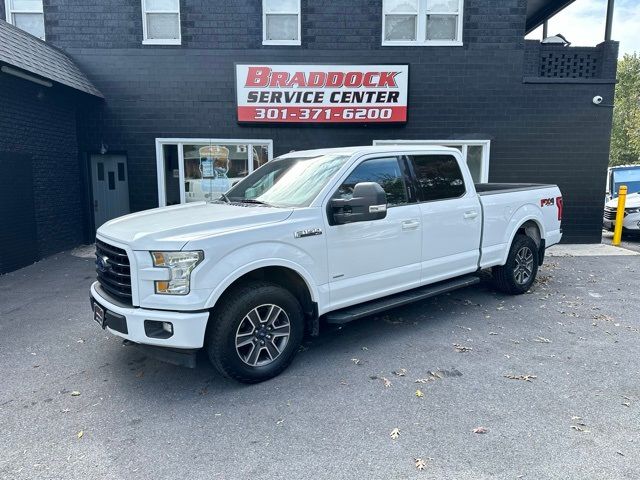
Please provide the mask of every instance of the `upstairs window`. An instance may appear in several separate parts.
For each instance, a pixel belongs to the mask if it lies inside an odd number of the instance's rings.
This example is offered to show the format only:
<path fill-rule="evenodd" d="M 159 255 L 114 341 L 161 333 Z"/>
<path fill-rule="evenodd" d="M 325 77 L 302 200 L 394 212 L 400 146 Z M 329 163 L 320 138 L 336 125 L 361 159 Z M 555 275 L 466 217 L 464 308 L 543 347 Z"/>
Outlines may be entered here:
<path fill-rule="evenodd" d="M 434 45 L 449 46 L 462 45 L 463 0 L 383 0 L 383 31 L 382 46 L 413 46 Z"/>
<path fill-rule="evenodd" d="M 5 0 L 6 12 L 6 18 L 7 22 L 12 24 L 21 29 L 43 40 L 45 39 L 44 17 L 43 10 L 43 0 Z"/>
<path fill-rule="evenodd" d="M 177 45 L 181 44 L 180 16 L 180 9 L 179 0 L 142 0 L 143 40 L 143 44 L 172 45 Z"/>
<path fill-rule="evenodd" d="M 301 45 L 301 11 L 300 0 L 263 0 L 263 45 Z"/>

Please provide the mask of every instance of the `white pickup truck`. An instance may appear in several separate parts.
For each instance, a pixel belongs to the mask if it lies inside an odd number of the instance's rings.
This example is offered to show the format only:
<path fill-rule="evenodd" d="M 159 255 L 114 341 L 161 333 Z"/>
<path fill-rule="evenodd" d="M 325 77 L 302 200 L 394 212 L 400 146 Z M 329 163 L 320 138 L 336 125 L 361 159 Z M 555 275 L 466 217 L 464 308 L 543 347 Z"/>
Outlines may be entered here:
<path fill-rule="evenodd" d="M 458 150 L 439 146 L 371 146 L 291 152 L 263 165 L 217 200 L 154 209 L 117 218 L 100 227 L 96 236 L 97 281 L 90 287 L 93 317 L 105 329 L 172 363 L 195 366 L 195 353 L 204 347 L 215 367 L 224 375 L 246 383 L 262 381 L 281 373 L 293 360 L 305 333 L 317 334 L 321 323 L 340 324 L 430 296 L 478 283 L 480 269 L 491 268 L 497 289 L 514 295 L 526 292 L 533 283 L 546 248 L 561 240 L 562 197 L 557 185 L 475 184 Z"/>

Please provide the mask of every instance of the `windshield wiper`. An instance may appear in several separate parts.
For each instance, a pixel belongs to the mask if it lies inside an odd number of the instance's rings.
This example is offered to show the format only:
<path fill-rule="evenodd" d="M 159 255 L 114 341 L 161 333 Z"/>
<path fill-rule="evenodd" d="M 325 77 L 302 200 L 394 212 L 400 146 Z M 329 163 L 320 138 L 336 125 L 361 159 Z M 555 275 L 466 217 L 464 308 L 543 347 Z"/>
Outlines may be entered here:
<path fill-rule="evenodd" d="M 242 199 L 241 198 L 240 203 L 244 203 L 257 204 L 268 206 L 273 206 L 268 203 L 260 200 L 254 199 Z"/>
<path fill-rule="evenodd" d="M 227 193 L 222 193 L 220 198 L 222 198 L 225 202 L 226 203 L 231 203 L 231 202 L 227 195 L 225 194 Z"/>

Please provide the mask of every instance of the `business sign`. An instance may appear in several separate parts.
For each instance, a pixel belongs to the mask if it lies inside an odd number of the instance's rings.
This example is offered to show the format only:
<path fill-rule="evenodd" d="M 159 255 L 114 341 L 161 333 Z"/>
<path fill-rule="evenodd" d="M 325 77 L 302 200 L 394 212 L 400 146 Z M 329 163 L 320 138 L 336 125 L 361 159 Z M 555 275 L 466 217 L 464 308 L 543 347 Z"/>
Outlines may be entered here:
<path fill-rule="evenodd" d="M 370 123 L 407 122 L 408 65 L 308 65 L 286 64 L 236 64 L 236 88 L 238 121 L 256 123 Z"/>

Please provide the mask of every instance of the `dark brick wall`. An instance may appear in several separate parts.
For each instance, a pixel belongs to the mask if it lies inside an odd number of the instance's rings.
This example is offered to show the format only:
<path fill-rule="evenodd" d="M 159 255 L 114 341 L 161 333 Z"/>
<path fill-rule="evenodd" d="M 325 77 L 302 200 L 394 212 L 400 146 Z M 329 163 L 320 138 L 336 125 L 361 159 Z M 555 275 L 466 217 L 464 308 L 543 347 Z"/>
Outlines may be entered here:
<path fill-rule="evenodd" d="M 30 156 L 32 164 L 33 192 L 37 242 L 37 259 L 76 246 L 82 242 L 83 208 L 81 197 L 81 180 L 78 158 L 76 123 L 76 106 L 79 101 L 77 95 L 62 87 L 42 87 L 30 82 L 0 73 L 0 149 L 6 155 L 16 154 Z M 0 175 L 11 177 L 13 173 L 0 166 Z M 9 219 L 3 215 L 3 228 L 11 228 L 5 224 Z M 21 178 L 14 178 L 15 182 L 27 181 Z"/>
<path fill-rule="evenodd" d="M 68 52 L 106 96 L 105 111 L 88 115 L 83 122 L 82 150 L 98 150 L 102 138 L 112 151 L 127 151 L 129 161 L 131 206 L 134 211 L 157 205 L 156 168 L 154 141 L 156 137 L 203 137 L 273 139 L 275 155 L 294 149 L 371 143 L 373 139 L 491 139 L 490 180 L 495 181 L 546 182 L 559 183 L 565 195 L 565 241 L 599 241 L 612 110 L 592 106 L 591 97 L 601 94 L 609 104 L 613 96 L 613 84 L 559 84 L 523 83 L 523 77 L 531 74 L 530 58 L 525 59 L 524 37 L 526 0 L 465 0 L 463 47 L 381 47 L 381 0 L 333 0 L 329 2 L 302 1 L 302 47 L 262 46 L 261 4 L 260 0 L 181 0 L 182 46 L 143 46 L 140 0 L 113 0 L 95 3 L 89 0 L 45 0 L 47 40 Z M 409 122 L 404 126 L 241 126 L 236 123 L 233 62 L 299 62 L 408 63 L 410 67 Z M 608 46 L 603 69 L 608 78 L 615 78 L 615 45 Z"/>

